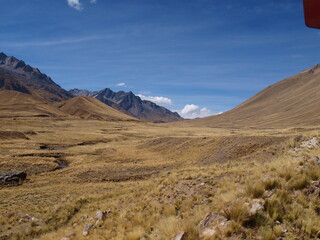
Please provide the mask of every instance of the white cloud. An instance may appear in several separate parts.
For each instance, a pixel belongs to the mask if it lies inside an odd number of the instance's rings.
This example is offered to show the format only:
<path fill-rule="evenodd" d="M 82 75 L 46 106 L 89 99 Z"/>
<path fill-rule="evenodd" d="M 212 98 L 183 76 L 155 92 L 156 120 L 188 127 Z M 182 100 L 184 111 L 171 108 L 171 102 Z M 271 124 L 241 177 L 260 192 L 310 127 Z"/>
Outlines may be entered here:
<path fill-rule="evenodd" d="M 67 0 L 69 6 L 79 11 L 82 11 L 84 7 L 83 6 L 83 5 L 80 0 Z M 94 4 L 98 1 L 96 0 L 89 0 L 90 3 Z"/>
<path fill-rule="evenodd" d="M 83 6 L 80 2 L 80 0 L 67 0 L 69 6 L 73 8 L 74 8 L 79 11 L 83 10 Z"/>
<path fill-rule="evenodd" d="M 119 83 L 117 84 L 116 85 L 116 86 L 123 87 L 127 86 L 126 85 L 125 83 Z"/>
<path fill-rule="evenodd" d="M 93 35 L 91 36 L 85 37 L 69 38 L 57 40 L 47 41 L 40 41 L 20 42 L 0 42 L 0 45 L 3 45 L 11 47 L 37 47 L 54 46 L 61 45 L 72 44 L 90 41 L 109 39 L 113 39 L 118 37 L 120 36 L 114 35 Z"/>
<path fill-rule="evenodd" d="M 155 103 L 159 105 L 172 105 L 173 103 L 171 99 L 165 97 L 159 96 L 148 96 L 140 95 L 140 94 L 136 96 L 138 96 L 143 100 L 147 100 Z"/>
<path fill-rule="evenodd" d="M 181 110 L 177 112 L 184 118 L 189 119 L 190 119 L 206 117 L 210 116 L 215 115 L 217 114 L 205 107 L 201 108 L 199 106 L 192 104 L 188 104 Z M 218 114 L 220 114 L 219 112 Z"/>

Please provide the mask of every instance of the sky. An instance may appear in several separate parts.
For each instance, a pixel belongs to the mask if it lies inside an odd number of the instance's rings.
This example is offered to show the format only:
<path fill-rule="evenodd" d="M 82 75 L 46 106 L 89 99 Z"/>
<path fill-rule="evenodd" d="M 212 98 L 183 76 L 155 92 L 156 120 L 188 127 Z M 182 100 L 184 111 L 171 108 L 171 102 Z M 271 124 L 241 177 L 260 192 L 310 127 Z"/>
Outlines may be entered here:
<path fill-rule="evenodd" d="M 0 51 L 23 60 L 50 76 L 57 84 L 68 90 L 74 88 L 93 90 L 109 88 L 115 91 L 131 91 L 142 98 L 153 101 L 171 110 L 178 111 L 183 117 L 190 118 L 209 116 L 230 110 L 268 86 L 313 66 L 319 63 L 320 49 L 320 30 L 307 28 L 304 24 L 302 1 L 296 0 L 138 0 L 0 0 Z"/>

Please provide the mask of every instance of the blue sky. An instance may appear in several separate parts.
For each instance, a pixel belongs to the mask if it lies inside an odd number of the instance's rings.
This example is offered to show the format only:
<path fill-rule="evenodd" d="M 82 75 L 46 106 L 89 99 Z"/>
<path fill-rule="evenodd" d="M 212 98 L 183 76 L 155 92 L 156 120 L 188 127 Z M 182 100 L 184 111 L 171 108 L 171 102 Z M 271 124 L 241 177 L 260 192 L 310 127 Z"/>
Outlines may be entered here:
<path fill-rule="evenodd" d="M 302 1 L 286 0 L 271 0 L 265 1 L 247 0 L 97 0 L 0 0 L 0 51 L 24 60 L 52 77 L 54 81 L 66 89 L 76 88 L 92 90 L 99 90 L 107 87 L 116 90 L 131 91 L 161 104 L 172 110 L 178 110 L 185 117 L 199 117 L 229 110 L 269 85 L 319 63 L 320 31 L 305 27 L 303 18 Z"/>

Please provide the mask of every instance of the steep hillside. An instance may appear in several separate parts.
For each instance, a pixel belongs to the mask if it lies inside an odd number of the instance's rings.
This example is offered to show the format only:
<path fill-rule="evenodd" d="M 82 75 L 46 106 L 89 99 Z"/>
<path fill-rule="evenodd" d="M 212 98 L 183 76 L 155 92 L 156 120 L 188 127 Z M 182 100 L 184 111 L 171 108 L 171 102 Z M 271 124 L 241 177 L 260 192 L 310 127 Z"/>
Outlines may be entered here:
<path fill-rule="evenodd" d="M 68 92 L 76 96 L 88 96 L 93 97 L 106 104 L 121 111 L 122 112 L 142 120 L 144 121 L 161 123 L 159 122 L 168 122 L 179 121 L 183 120 L 177 112 L 173 112 L 150 101 L 142 100 L 131 92 L 123 92 L 125 91 L 114 92 L 107 88 L 100 91 L 91 92 L 86 90 L 73 89 Z"/>
<path fill-rule="evenodd" d="M 36 96 L 43 98 L 44 100 L 52 102 L 65 100 L 70 98 L 73 96 L 58 85 L 49 77 L 45 74 L 40 72 L 41 71 L 37 68 L 32 67 L 24 62 L 14 57 L 5 55 L 4 53 L 0 53 L 0 90 L 2 89 L 13 90 L 25 93 L 31 93 Z"/>
<path fill-rule="evenodd" d="M 211 117 L 183 122 L 183 125 L 192 126 L 225 127 L 266 127 L 270 128 L 277 127 L 287 127 L 320 125 L 320 64 L 313 67 L 296 75 L 283 80 L 265 89 L 235 108 L 223 114 Z"/>
<path fill-rule="evenodd" d="M 67 116 L 69 115 L 61 111 L 55 107 L 42 101 L 42 99 L 36 97 L 29 94 L 16 91 L 6 90 L 2 90 L 0 93 L 0 118 L 7 117 L 33 117 L 37 116 L 41 117 L 50 116 Z"/>
<path fill-rule="evenodd" d="M 88 97 L 76 97 L 71 99 L 64 102 L 56 103 L 54 104 L 58 109 L 71 115 L 76 116 L 87 119 L 91 119 L 112 120 L 116 120 L 125 121 L 134 120 L 138 121 L 138 120 L 119 111 L 107 105 L 102 103 L 98 100 L 94 98 Z"/>

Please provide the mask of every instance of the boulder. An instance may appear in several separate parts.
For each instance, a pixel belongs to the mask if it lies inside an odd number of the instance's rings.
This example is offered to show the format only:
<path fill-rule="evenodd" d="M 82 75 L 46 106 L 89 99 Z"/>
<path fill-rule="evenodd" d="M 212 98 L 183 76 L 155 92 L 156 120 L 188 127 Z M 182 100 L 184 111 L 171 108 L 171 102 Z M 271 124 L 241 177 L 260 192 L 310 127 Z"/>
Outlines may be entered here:
<path fill-rule="evenodd" d="M 210 212 L 205 215 L 205 217 L 200 222 L 198 226 L 199 230 L 199 238 L 202 239 L 208 238 L 213 236 L 217 233 L 224 230 L 228 225 L 229 222 L 228 219 L 218 213 Z"/>
<path fill-rule="evenodd" d="M 250 212 L 249 210 L 250 216 L 252 216 L 256 215 L 259 211 L 263 211 L 265 208 L 264 209 L 265 201 L 266 200 L 260 199 L 253 199 L 251 203 L 250 204 L 251 208 L 250 206 Z"/>
<path fill-rule="evenodd" d="M 102 211 L 100 210 L 96 212 L 96 215 L 94 219 L 95 224 L 96 224 L 101 221 L 104 221 L 106 217 L 106 215 L 111 213 L 111 212 L 110 210 L 106 211 Z"/>
<path fill-rule="evenodd" d="M 183 232 L 181 232 L 175 236 L 172 240 L 187 240 L 188 233 L 187 235 L 187 233 L 182 231 Z"/>
<path fill-rule="evenodd" d="M 23 182 L 27 177 L 27 173 L 22 171 L 14 171 L 12 172 L 1 173 L 0 176 L 0 185 L 3 185 L 13 183 L 19 184 Z"/>

